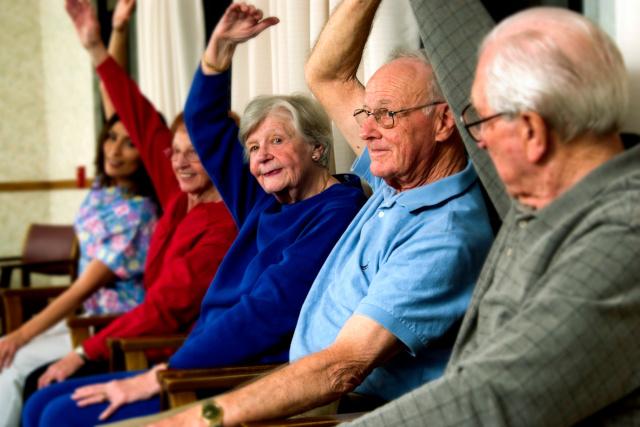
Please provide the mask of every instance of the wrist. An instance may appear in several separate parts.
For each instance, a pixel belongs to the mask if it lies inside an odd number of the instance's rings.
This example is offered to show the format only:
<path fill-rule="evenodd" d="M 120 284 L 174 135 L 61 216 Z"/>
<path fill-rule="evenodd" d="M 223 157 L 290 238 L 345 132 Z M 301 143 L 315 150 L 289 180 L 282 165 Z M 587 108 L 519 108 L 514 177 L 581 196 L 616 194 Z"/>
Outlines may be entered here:
<path fill-rule="evenodd" d="M 84 349 L 82 345 L 80 345 L 73 349 L 73 353 L 74 353 L 78 356 L 79 356 L 83 364 L 89 360 Z"/>
<path fill-rule="evenodd" d="M 28 342 L 28 338 L 26 333 L 25 332 L 22 327 L 21 327 L 16 330 L 12 332 L 13 337 L 18 346 L 21 347 L 27 343 Z"/>
<path fill-rule="evenodd" d="M 99 66 L 103 62 L 108 58 L 109 54 L 103 43 L 98 43 L 94 45 L 87 48 L 89 54 L 92 62 L 95 67 Z"/>
<path fill-rule="evenodd" d="M 167 363 L 163 363 L 154 366 L 146 375 L 147 390 L 149 390 L 152 395 L 160 392 L 160 384 L 157 377 L 157 373 L 158 371 L 167 369 Z"/>
<path fill-rule="evenodd" d="M 229 67 L 227 66 L 220 66 L 211 62 L 210 62 L 203 56 L 201 61 L 201 65 L 204 73 L 209 75 L 216 74 L 220 74 L 226 71 Z"/>

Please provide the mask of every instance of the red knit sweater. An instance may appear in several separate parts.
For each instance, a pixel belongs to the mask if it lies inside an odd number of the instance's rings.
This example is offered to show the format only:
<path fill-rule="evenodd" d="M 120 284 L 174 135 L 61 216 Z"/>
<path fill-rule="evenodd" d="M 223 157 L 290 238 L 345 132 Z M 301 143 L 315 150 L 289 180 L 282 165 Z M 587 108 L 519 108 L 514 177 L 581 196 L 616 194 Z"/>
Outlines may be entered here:
<path fill-rule="evenodd" d="M 144 272 L 145 298 L 140 305 L 117 319 L 97 334 L 83 342 L 83 347 L 89 359 L 108 358 L 107 338 L 167 334 L 189 331 L 199 314 L 200 303 L 223 257 L 236 235 L 236 228 L 232 218 L 223 202 L 200 203 L 187 213 L 187 195 L 180 191 L 169 161 L 163 151 L 171 147 L 172 135 L 153 106 L 140 92 L 137 86 L 116 63 L 112 58 L 108 58 L 97 69 L 118 114 L 137 148 L 153 182 L 164 212 L 152 236 Z"/>

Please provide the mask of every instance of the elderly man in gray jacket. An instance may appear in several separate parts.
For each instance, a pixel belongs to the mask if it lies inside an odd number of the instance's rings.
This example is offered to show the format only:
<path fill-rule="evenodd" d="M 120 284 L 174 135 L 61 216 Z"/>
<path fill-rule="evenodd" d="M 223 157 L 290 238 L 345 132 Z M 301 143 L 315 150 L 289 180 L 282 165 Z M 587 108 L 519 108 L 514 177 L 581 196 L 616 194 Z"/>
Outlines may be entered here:
<path fill-rule="evenodd" d="M 467 54 L 492 22 L 476 1 L 412 1 L 421 26 L 423 40 L 450 106 L 462 114 L 462 124 L 467 130 L 467 144 L 476 165 L 482 164 L 479 148 L 489 154 L 512 202 L 508 210 L 502 209 L 504 223 L 484 267 L 444 376 L 354 422 L 355 426 L 564 425 L 638 425 L 640 421 L 640 286 L 640 146 L 624 151 L 618 132 L 627 106 L 627 75 L 619 50 L 604 32 L 578 14 L 560 9 L 529 9 L 499 24 L 483 40 L 471 93 L 471 103 L 463 110 L 465 87 L 459 83 L 469 79 L 473 59 Z M 490 168 L 478 171 L 495 201 L 504 199 Z"/>

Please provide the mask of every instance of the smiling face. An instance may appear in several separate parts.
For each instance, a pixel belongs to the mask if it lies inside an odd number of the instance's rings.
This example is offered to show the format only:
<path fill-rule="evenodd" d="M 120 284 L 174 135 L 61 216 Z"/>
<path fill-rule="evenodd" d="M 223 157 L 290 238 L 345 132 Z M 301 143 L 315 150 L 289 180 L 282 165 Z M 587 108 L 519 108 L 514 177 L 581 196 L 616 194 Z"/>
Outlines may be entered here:
<path fill-rule="evenodd" d="M 421 109 L 396 115 L 394 128 L 386 129 L 377 124 L 373 116 L 368 117 L 360 127 L 360 137 L 366 142 L 371 160 L 370 169 L 373 175 L 380 177 L 389 185 L 399 190 L 409 189 L 422 184 L 423 177 L 428 175 L 436 145 L 433 119 L 434 115 Z M 431 71 L 417 59 L 401 58 L 384 65 L 370 79 L 366 87 L 364 108 L 371 111 L 384 108 L 393 111 L 413 107 L 434 101 L 428 98 L 424 85 Z M 435 110 L 440 107 L 430 107 Z"/>
<path fill-rule="evenodd" d="M 176 130 L 172 144 L 171 161 L 173 169 L 181 191 L 193 195 L 200 195 L 208 190 L 212 188 L 212 183 L 193 148 L 188 134 L 183 125 Z"/>
<path fill-rule="evenodd" d="M 117 185 L 122 185 L 127 186 L 133 174 L 137 171 L 141 164 L 139 153 L 133 144 L 123 124 L 119 121 L 112 125 L 102 145 L 104 157 L 104 168 L 105 174 L 114 180 Z"/>
<path fill-rule="evenodd" d="M 315 148 L 303 140 L 293 126 L 289 115 L 285 112 L 272 112 L 249 134 L 246 140 L 246 147 L 249 158 L 250 171 L 257 180 L 265 192 L 272 194 L 282 203 L 289 203 L 304 199 L 312 190 L 314 171 L 319 168 L 312 160 Z"/>

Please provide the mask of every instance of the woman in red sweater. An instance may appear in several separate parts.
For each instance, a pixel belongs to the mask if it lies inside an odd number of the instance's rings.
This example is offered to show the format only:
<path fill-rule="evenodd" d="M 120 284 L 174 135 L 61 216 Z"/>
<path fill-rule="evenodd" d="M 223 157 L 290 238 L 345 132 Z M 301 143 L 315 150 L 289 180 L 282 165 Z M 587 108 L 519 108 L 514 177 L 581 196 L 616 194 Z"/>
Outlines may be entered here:
<path fill-rule="evenodd" d="M 108 97 L 104 96 L 106 114 L 115 110 L 129 133 L 150 175 L 164 212 L 152 237 L 145 267 L 144 282 L 146 293 L 143 303 L 116 320 L 59 361 L 51 365 L 38 381 L 39 387 L 67 378 L 90 361 L 99 361 L 108 358 L 107 338 L 168 334 L 188 331 L 198 316 L 201 301 L 214 275 L 219 264 L 236 235 L 236 227 L 217 190 L 209 178 L 192 146 L 180 114 L 169 130 L 155 108 L 140 92 L 137 86 L 109 54 L 102 48 L 93 50 L 96 46 L 86 45 L 98 73 Z M 127 24 L 134 0 L 120 1 L 114 14 L 112 37 L 108 51 L 118 53 L 124 51 Z M 95 373 L 96 369 L 86 369 L 87 373 Z"/>

